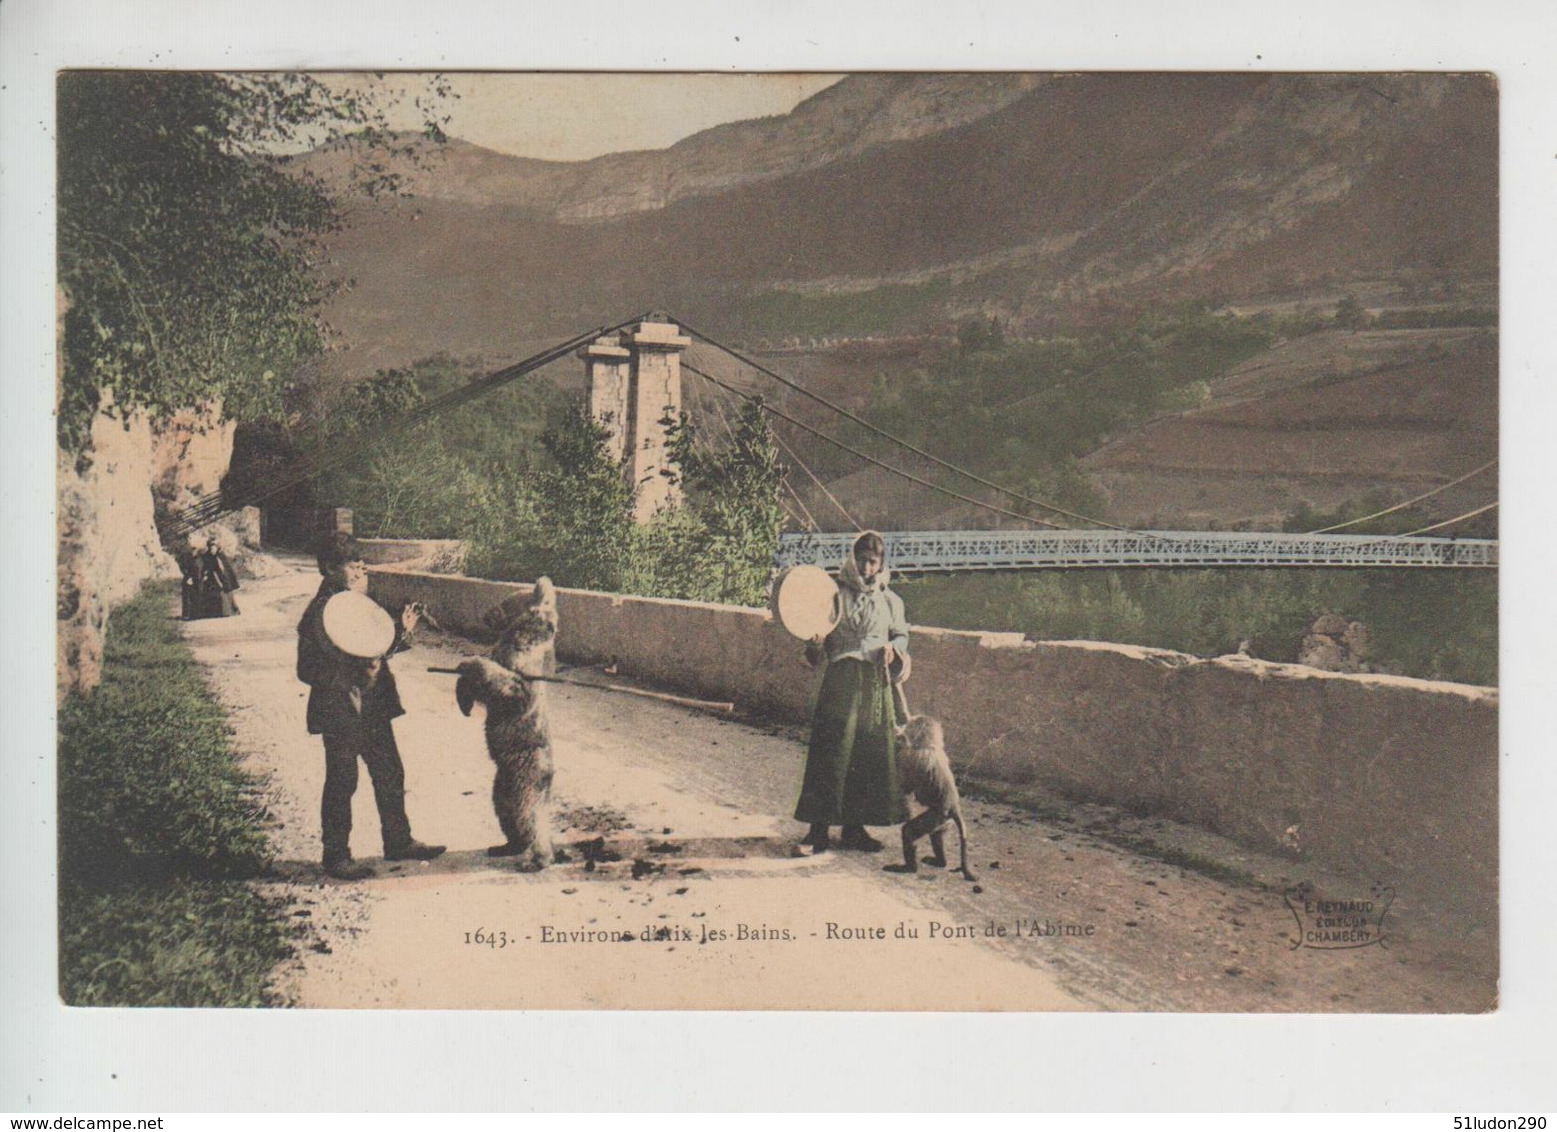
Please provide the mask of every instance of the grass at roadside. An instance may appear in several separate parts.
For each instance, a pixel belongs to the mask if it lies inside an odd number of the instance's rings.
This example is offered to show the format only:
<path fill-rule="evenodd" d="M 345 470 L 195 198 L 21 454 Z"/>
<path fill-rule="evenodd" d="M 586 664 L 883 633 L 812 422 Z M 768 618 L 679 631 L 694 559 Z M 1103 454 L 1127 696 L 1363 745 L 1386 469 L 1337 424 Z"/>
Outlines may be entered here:
<path fill-rule="evenodd" d="M 61 997 L 74 1006 L 131 1006 L 224 1007 L 277 1005 L 266 985 L 271 968 L 292 953 L 281 902 L 264 898 L 233 881 L 174 880 L 162 885 L 132 885 L 101 892 L 86 887 L 62 889 L 60 915 Z"/>
<path fill-rule="evenodd" d="M 247 1006 L 269 1003 L 266 981 L 272 968 L 292 951 L 283 903 L 254 892 L 242 880 L 262 874 L 271 863 L 259 784 L 237 767 L 225 718 L 178 633 L 170 614 L 173 590 L 155 584 L 114 612 L 107 637 L 102 684 L 92 694 L 70 697 L 60 711 L 58 775 L 59 828 L 60 994 L 70 1005 Z"/>

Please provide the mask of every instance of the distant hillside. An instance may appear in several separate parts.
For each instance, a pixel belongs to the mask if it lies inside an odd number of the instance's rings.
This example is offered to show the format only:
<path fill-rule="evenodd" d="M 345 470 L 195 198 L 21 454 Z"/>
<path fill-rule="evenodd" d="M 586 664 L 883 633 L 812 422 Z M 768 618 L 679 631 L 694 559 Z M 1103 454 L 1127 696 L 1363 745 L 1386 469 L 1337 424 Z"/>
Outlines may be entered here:
<path fill-rule="evenodd" d="M 342 361 L 353 372 L 442 352 L 510 357 L 528 345 L 637 308 L 662 307 L 752 341 L 783 336 L 786 323 L 849 336 L 933 328 L 972 310 L 1005 316 L 1020 328 L 1057 327 L 1187 297 L 1294 293 L 1353 280 L 1437 282 L 1496 276 L 1496 99 L 1491 80 L 1473 76 L 1281 76 L 1163 74 L 1139 76 L 858 76 L 843 80 L 785 117 L 720 127 L 653 154 L 615 155 L 573 165 L 519 161 L 458 144 L 413 183 L 415 197 L 383 205 L 363 202 L 334 251 L 334 271 L 355 283 L 327 312 L 356 356 Z"/>
<path fill-rule="evenodd" d="M 1083 462 L 1110 497 L 1109 515 L 1117 521 L 1140 524 L 1161 520 L 1195 529 L 1232 519 L 1271 529 L 1303 503 L 1325 511 L 1383 489 L 1399 500 L 1428 491 L 1487 462 L 1497 454 L 1497 345 L 1495 337 L 1474 330 L 1330 332 L 1298 340 L 1252 360 L 1224 380 L 1220 397 L 1202 409 L 1159 420 L 1104 446 Z M 1497 497 L 1497 475 L 1487 474 L 1435 496 L 1421 508 L 1436 519 L 1462 514 Z"/>
<path fill-rule="evenodd" d="M 617 153 L 582 162 L 551 162 L 508 156 L 456 139 L 442 146 L 408 137 L 414 157 L 375 155 L 406 178 L 416 197 L 481 207 L 516 207 L 562 223 L 586 223 L 662 208 L 677 200 L 708 195 L 818 167 L 877 146 L 926 136 L 981 118 L 1053 79 L 1040 74 L 864 74 L 848 78 L 807 99 L 787 115 L 725 124 L 701 132 L 663 150 Z M 336 185 L 344 184 L 346 164 L 361 155 L 344 142 L 299 158 L 296 165 Z"/>
<path fill-rule="evenodd" d="M 773 353 L 775 364 L 859 406 L 874 382 L 892 381 L 968 316 L 997 317 L 1015 338 L 1074 334 L 1189 300 L 1327 319 L 1348 294 L 1372 309 L 1466 305 L 1495 320 L 1497 263 L 1497 95 L 1489 75 L 1178 75 L 860 75 L 847 78 L 781 117 L 717 126 L 667 149 L 564 164 L 511 158 L 456 141 L 409 170 L 411 197 L 352 205 L 352 223 L 331 248 L 330 273 L 349 284 L 326 310 L 345 348 L 327 361 L 325 380 L 351 379 L 441 353 L 493 368 L 587 327 L 646 309 L 666 310 L 713 334 Z M 1344 390 L 1360 431 L 1300 425 L 1344 391 L 1306 352 L 1335 334 L 1279 342 L 1267 362 L 1292 380 L 1244 381 L 1245 410 L 1229 404 L 1235 375 L 1205 374 L 1215 396 L 1200 414 L 1117 437 L 1084 462 L 1116 519 L 1268 523 L 1298 504 L 1332 505 L 1382 486 L 1425 489 L 1495 452 L 1496 347 L 1466 333 L 1437 335 L 1444 358 L 1408 357 L 1437 332 L 1374 332 L 1394 376 L 1360 377 Z M 841 488 L 874 514 L 896 494 L 835 458 Z M 1423 397 L 1460 398 L 1461 418 L 1393 428 Z M 960 519 L 951 509 L 902 499 L 874 521 Z M 332 149 L 296 160 L 326 180 L 339 175 L 346 152 Z"/>

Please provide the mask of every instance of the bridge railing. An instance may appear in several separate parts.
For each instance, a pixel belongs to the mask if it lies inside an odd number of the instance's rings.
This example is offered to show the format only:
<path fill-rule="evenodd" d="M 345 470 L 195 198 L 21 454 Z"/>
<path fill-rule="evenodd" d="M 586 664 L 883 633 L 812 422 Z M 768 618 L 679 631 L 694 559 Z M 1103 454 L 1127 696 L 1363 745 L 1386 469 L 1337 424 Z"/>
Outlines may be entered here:
<path fill-rule="evenodd" d="M 1275 532 L 1193 532 L 1171 531 L 1049 530 L 1041 531 L 884 531 L 888 563 L 894 571 L 925 572 L 1065 568 L 1175 567 L 1360 567 L 1497 568 L 1499 543 L 1495 540 L 1340 534 L 1290 534 Z M 849 533 L 783 534 L 775 560 L 779 568 L 810 563 L 832 569 L 842 560 L 856 536 Z"/>

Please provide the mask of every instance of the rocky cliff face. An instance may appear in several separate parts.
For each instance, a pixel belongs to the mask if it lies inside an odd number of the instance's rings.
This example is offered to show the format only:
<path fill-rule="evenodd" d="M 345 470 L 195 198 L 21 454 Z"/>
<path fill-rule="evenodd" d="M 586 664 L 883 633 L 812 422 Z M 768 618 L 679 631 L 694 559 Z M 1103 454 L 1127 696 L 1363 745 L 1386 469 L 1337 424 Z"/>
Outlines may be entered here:
<path fill-rule="evenodd" d="M 553 162 L 507 156 L 457 139 L 444 146 L 413 141 L 414 157 L 383 158 L 406 177 L 408 190 L 418 198 L 471 206 L 517 208 L 564 224 L 583 224 L 664 208 L 677 201 L 711 195 L 821 167 L 880 145 L 929 136 L 983 118 L 1052 79 L 1040 74 L 864 74 L 850 77 L 804 101 L 788 115 L 725 124 L 698 133 L 666 149 L 610 154 L 584 162 Z M 346 146 L 335 146 L 299 158 L 296 165 L 339 186 L 354 155 Z"/>
<path fill-rule="evenodd" d="M 411 198 L 361 206 L 332 251 L 335 272 L 355 283 L 332 300 L 328 315 L 351 349 L 330 363 L 361 375 L 444 351 L 502 363 L 595 320 L 658 307 L 747 342 L 805 331 L 776 325 L 774 309 L 846 296 L 851 333 L 913 334 L 945 328 L 970 313 L 999 316 L 1018 332 L 1044 333 L 1182 300 L 1311 294 L 1366 280 L 1459 285 L 1497 278 L 1497 99 L 1491 79 L 1474 75 L 852 75 L 782 117 L 712 128 L 663 151 L 619 154 L 574 164 L 519 161 L 458 143 L 409 172 Z M 334 151 L 297 160 L 327 178 L 345 155 Z"/>
<path fill-rule="evenodd" d="M 101 675 L 103 636 L 112 608 L 135 594 L 146 580 L 179 576 L 174 559 L 162 548 L 154 522 L 159 507 L 179 507 L 218 487 L 231 457 L 234 423 L 222 420 L 219 404 L 177 414 L 171 420 L 154 425 L 143 412 L 133 412 L 122 418 L 115 414 L 110 398 L 93 422 L 89 450 L 79 462 L 61 452 L 58 459 L 57 691 L 59 696 L 96 687 Z"/>

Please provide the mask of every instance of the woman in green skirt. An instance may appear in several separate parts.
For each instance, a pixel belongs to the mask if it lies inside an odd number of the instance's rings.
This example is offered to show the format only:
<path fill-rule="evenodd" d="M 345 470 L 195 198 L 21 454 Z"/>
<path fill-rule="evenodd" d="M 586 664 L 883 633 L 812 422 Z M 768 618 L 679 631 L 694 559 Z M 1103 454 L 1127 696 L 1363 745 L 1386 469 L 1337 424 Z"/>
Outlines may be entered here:
<path fill-rule="evenodd" d="M 818 854 L 831 847 L 830 826 L 841 826 L 841 848 L 875 852 L 883 847 L 864 827 L 897 824 L 906 817 L 893 757 L 897 719 L 891 680 L 907 663 L 908 634 L 902 599 L 889 589 L 882 535 L 873 531 L 860 534 L 838 574 L 842 616 L 836 628 L 824 638 L 815 638 L 806 649 L 809 663 L 827 663 L 815 710 L 803 782 L 795 817 L 811 826 L 804 841 Z"/>

